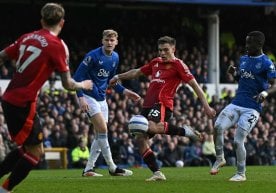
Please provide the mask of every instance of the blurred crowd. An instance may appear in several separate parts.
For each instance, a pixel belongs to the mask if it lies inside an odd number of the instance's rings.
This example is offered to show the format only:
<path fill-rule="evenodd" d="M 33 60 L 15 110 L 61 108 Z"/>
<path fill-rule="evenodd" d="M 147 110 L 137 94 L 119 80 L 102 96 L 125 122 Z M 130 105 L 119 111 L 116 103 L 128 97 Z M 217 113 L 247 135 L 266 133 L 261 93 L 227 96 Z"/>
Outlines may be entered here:
<path fill-rule="evenodd" d="M 205 114 L 199 100 L 189 88 L 184 85 L 179 88 L 175 100 L 175 104 L 174 117 L 171 121 L 179 126 L 187 124 L 202 132 L 204 136 L 203 142 L 195 142 L 185 137 L 162 135 L 157 135 L 151 140 L 152 148 L 156 154 L 162 166 L 175 166 L 176 162 L 182 160 L 186 166 L 196 166 L 209 165 L 214 161 L 215 155 L 213 136 L 213 120 L 209 120 Z M 38 110 L 43 127 L 44 143 L 44 147 L 65 147 L 69 149 L 68 154 L 69 168 L 74 165 L 71 154 L 74 148 L 79 147 L 80 140 L 89 147 L 95 136 L 92 130 L 86 115 L 82 113 L 78 107 L 78 102 L 75 94 L 64 90 L 57 90 L 45 87 L 39 96 Z M 130 100 L 110 89 L 107 100 L 110 107 L 108 129 L 109 127 L 109 139 L 114 159 L 116 163 L 133 167 L 143 166 L 143 161 L 139 155 L 135 141 L 128 131 L 127 124 L 133 114 L 139 114 L 142 106 L 143 100 L 135 104 Z M 248 137 L 246 144 L 248 164 L 259 165 L 276 165 L 275 157 L 276 153 L 275 143 L 276 131 L 275 98 L 270 97 L 263 105 L 264 111 L 256 126 Z M 10 143 L 4 118 L 0 109 L 0 161 L 12 149 L 14 144 Z M 235 165 L 235 154 L 233 144 L 233 138 L 236 128 L 232 128 L 225 132 L 225 146 L 224 146 L 227 163 L 230 165 Z M 229 103 L 232 97 L 228 95 L 227 89 L 224 89 L 225 93 L 219 98 L 215 96 L 211 97 L 210 104 L 219 112 L 225 105 Z M 138 80 L 138 93 L 142 96 L 144 96 L 148 84 L 148 80 Z M 101 156 L 97 163 L 98 167 L 106 165 Z"/>
<path fill-rule="evenodd" d="M 101 44 L 101 34 L 104 29 L 113 28 L 119 33 L 119 43 L 117 50 L 120 56 L 121 71 L 140 66 L 157 54 L 156 40 L 161 36 L 168 35 L 176 38 L 177 42 L 176 56 L 180 58 L 187 64 L 199 83 L 208 83 L 208 65 L 208 19 L 200 14 L 202 7 L 193 6 L 187 5 L 183 6 L 177 5 L 165 6 L 161 6 L 157 9 L 149 5 L 143 8 L 134 6 L 130 8 L 122 6 L 122 8 L 100 5 L 95 7 L 83 6 L 70 6 L 65 4 L 66 11 L 65 26 L 60 36 L 66 41 L 70 51 L 70 67 L 73 74 L 87 52 Z M 265 52 L 275 62 L 275 38 L 270 34 L 275 34 L 275 29 L 268 26 L 274 26 L 275 15 L 266 15 L 262 8 L 244 8 L 250 14 L 245 14 L 243 8 L 233 7 L 231 10 L 236 10 L 239 14 L 234 16 L 228 13 L 229 9 L 221 8 L 220 15 L 220 83 L 233 83 L 234 81 L 231 77 L 226 75 L 226 70 L 229 65 L 238 63 L 239 55 L 244 52 L 245 36 L 249 31 L 256 30 L 263 30 L 266 36 Z M 0 42 L 1 49 L 15 40 L 18 36 L 24 32 L 32 31 L 40 27 L 39 20 L 33 19 L 41 17 L 38 11 L 41 5 L 33 3 L 28 10 L 24 9 L 24 4 L 7 4 L 0 7 L 0 17 L 5 18 L 4 23 L 0 28 L 1 33 Z M 10 79 L 15 68 L 15 64 L 6 63 L 0 62 L 0 79 Z M 24 15 L 24 18 L 13 19 L 15 14 Z M 254 24 L 247 21 L 249 15 Z M 213 10 L 206 7 L 206 12 Z M 9 30 L 6 30 L 4 26 L 9 26 Z M 256 22 L 259 26 L 254 26 Z M 24 24 L 27 20 L 28 25 Z"/>
<path fill-rule="evenodd" d="M 186 63 L 197 80 L 202 85 L 207 96 L 208 88 L 203 84 L 208 83 L 208 54 L 206 46 L 206 22 L 199 18 L 196 19 L 187 12 L 180 9 L 159 11 L 155 9 L 151 10 L 123 10 L 111 9 L 107 11 L 100 8 L 92 10 L 82 7 L 81 9 L 68 7 L 68 19 L 62 37 L 68 45 L 70 50 L 70 66 L 73 73 L 81 61 L 85 53 L 101 44 L 101 30 L 108 28 L 113 28 L 119 32 L 119 44 L 117 50 L 120 56 L 120 72 L 124 72 L 130 69 L 139 67 L 157 55 L 156 40 L 163 35 L 170 35 L 176 38 L 177 42 L 176 56 L 180 58 Z M 200 102 L 189 88 L 184 85 L 179 88 L 175 100 L 174 117 L 171 121 L 181 127 L 185 123 L 204 133 L 204 142 L 192 142 L 189 138 L 176 136 L 156 135 L 151 141 L 152 147 L 158 158 L 160 165 L 165 166 L 175 166 L 180 159 L 186 165 L 194 166 L 209 165 L 214 161 L 215 152 L 213 138 L 213 126 L 214 120 L 209 120 L 205 115 Z M 43 127 L 44 141 L 44 147 L 65 147 L 69 149 L 68 154 L 69 168 L 74 166 L 73 159 L 70 154 L 75 148 L 79 147 L 80 141 L 89 148 L 95 136 L 86 116 L 80 111 L 75 93 L 55 89 L 54 85 L 58 77 L 54 73 L 50 80 L 50 87 L 42 90 L 39 96 L 39 101 L 37 106 Z M 140 156 L 134 138 L 128 133 L 127 124 L 133 114 L 139 114 L 142 106 L 143 100 L 135 104 L 129 99 L 109 88 L 107 101 L 109 106 L 109 139 L 113 155 L 114 161 L 119 164 L 136 167 L 143 166 L 143 161 Z M 247 138 L 246 146 L 247 152 L 247 164 L 262 165 L 276 165 L 275 157 L 276 153 L 275 141 L 276 135 L 276 97 L 270 97 L 263 105 L 264 110 L 256 126 Z M 226 70 L 230 64 L 237 64 L 241 53 L 243 52 L 244 42 L 237 42 L 233 38 L 234 32 L 221 41 L 220 53 L 221 83 L 234 83 L 233 77 L 226 75 Z M 14 146 L 9 140 L 7 129 L 1 107 L 0 109 L 0 162 Z M 218 113 L 231 101 L 234 93 L 225 88 L 220 95 L 209 96 L 209 104 L 216 109 Z M 24 32 L 31 31 L 40 24 L 27 25 L 17 21 L 17 29 L 10 29 L 9 33 L 4 30 L 0 38 L 0 44 L 2 48 L 17 38 L 17 34 L 12 33 L 20 28 Z M 225 154 L 228 165 L 235 165 L 236 160 L 233 143 L 235 127 L 225 132 Z M 124 86 L 135 91 L 143 97 L 149 84 L 149 80 L 143 77 L 139 79 L 123 82 Z M 15 63 L 5 63 L 0 60 L 0 79 L 10 79 L 15 68 Z M 5 14 L 6 22 L 13 24 L 12 16 L 15 8 L 8 8 L 1 11 L 0 16 Z M 275 58 L 272 48 L 267 48 L 265 51 L 274 62 Z M 106 164 L 101 156 L 96 163 L 99 167 Z M 34 14 L 38 14 L 39 13 L 23 13 L 31 22 Z M 246 31 L 238 34 L 243 41 Z M 223 42 L 231 42 L 232 39 L 233 44 L 226 44 Z M 95 19 L 101 17 L 101 22 Z M 157 23 L 156 18 L 163 24 Z M 19 12 L 25 10 L 17 8 Z M 32 26 L 31 30 L 27 26 Z"/>

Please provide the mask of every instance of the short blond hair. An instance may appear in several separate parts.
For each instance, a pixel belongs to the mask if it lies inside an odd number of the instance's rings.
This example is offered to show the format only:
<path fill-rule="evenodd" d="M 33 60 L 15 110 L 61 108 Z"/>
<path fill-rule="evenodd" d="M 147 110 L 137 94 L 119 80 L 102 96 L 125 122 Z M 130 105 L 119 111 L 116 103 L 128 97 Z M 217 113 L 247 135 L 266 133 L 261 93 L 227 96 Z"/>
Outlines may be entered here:
<path fill-rule="evenodd" d="M 103 31 L 102 36 L 104 37 L 108 37 L 113 36 L 117 38 L 118 38 L 118 34 L 115 30 L 111 29 L 107 29 Z"/>

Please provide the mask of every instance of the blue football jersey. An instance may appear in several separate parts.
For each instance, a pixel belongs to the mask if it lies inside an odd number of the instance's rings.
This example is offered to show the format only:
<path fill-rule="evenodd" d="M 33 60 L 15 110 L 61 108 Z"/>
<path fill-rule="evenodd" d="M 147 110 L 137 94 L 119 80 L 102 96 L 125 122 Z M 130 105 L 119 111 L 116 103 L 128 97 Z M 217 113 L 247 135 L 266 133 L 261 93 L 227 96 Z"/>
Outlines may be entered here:
<path fill-rule="evenodd" d="M 117 52 L 113 51 L 111 55 L 106 55 L 103 51 L 103 47 L 99 47 L 87 53 L 74 75 L 74 79 L 77 81 L 81 81 L 89 79 L 93 81 L 93 89 L 89 91 L 85 90 L 76 91 L 79 98 L 84 94 L 88 95 L 94 98 L 98 101 L 103 101 L 106 97 L 106 91 L 110 80 L 116 73 L 117 68 L 119 63 L 119 56 Z M 115 87 L 115 91 L 122 92 L 124 88 L 118 84 Z"/>
<path fill-rule="evenodd" d="M 271 60 L 264 54 L 256 57 L 245 55 L 240 58 L 240 63 L 238 69 L 238 73 L 240 77 L 238 84 L 238 87 L 235 98 L 232 101 L 233 104 L 243 107 L 247 108 L 251 108 L 261 112 L 261 104 L 256 102 L 258 101 L 253 97 L 257 95 L 261 92 L 268 89 L 269 85 L 268 80 L 276 78 L 275 66 Z"/>

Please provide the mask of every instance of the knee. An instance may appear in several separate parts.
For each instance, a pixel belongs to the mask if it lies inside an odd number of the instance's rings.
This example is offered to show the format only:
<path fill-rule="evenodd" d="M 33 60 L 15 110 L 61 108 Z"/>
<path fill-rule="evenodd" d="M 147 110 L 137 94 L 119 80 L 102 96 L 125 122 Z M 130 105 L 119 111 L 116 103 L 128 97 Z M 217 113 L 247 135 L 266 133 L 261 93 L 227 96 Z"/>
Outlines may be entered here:
<path fill-rule="evenodd" d="M 245 144 L 241 141 L 236 139 L 234 139 L 234 148 L 236 149 L 243 146 Z"/>
<path fill-rule="evenodd" d="M 28 153 L 29 153 L 34 156 L 38 158 L 39 158 L 44 154 L 44 150 L 43 149 L 42 144 L 40 144 L 36 145 L 24 146 L 25 151 Z"/>
<path fill-rule="evenodd" d="M 217 121 L 214 126 L 215 133 L 218 135 L 223 134 L 224 130 L 223 125 L 221 123 L 217 123 Z"/>

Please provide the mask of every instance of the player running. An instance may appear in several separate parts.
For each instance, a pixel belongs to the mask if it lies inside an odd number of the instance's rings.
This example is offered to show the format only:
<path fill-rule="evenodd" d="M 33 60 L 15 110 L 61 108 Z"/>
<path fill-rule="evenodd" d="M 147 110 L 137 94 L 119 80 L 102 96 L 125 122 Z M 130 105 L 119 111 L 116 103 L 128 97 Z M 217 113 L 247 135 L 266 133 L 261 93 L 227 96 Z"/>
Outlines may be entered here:
<path fill-rule="evenodd" d="M 58 37 L 64 25 L 64 9 L 61 5 L 53 3 L 47 3 L 41 10 L 41 18 L 42 29 L 29 33 L 23 35 L 12 44 L 0 52 L 0 59 L 16 60 L 16 71 L 5 92 L 2 98 L 2 106 L 4 114 L 8 127 L 11 139 L 19 146 L 8 154 L 0 165 L 0 178 L 6 174 L 11 173 L 0 188 L 0 193 L 10 192 L 16 185 L 20 183 L 39 162 L 40 158 L 44 152 L 42 143 L 43 139 L 42 127 L 38 116 L 36 112 L 36 105 L 38 93 L 41 88 L 51 75 L 53 71 L 60 72 L 62 84 L 66 89 L 72 90 L 83 89 L 92 89 L 92 84 L 90 80 L 79 82 L 75 82 L 71 77 L 68 65 L 69 57 L 68 49 L 64 42 Z"/>
<path fill-rule="evenodd" d="M 272 61 L 264 54 L 262 49 L 265 41 L 265 37 L 263 33 L 259 31 L 251 31 L 246 37 L 246 43 L 247 55 L 241 56 L 239 67 L 230 66 L 228 72 L 233 75 L 238 79 L 238 89 L 235 97 L 230 104 L 225 107 L 219 115 L 215 123 L 215 139 L 216 161 L 211 169 L 210 174 L 215 175 L 219 172 L 219 168 L 225 165 L 226 163 L 223 150 L 224 138 L 223 134 L 225 130 L 235 126 L 237 123 L 237 129 L 234 138 L 234 146 L 236 151 L 237 163 L 237 173 L 228 180 L 233 181 L 246 181 L 246 150 L 244 144 L 245 139 L 257 122 L 261 111 L 261 104 L 267 96 L 268 94 L 266 90 L 269 88 L 269 82 L 273 82 L 276 77 L 275 67 Z"/>

